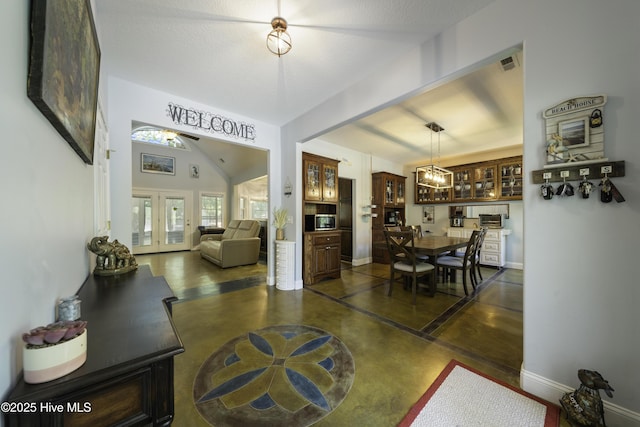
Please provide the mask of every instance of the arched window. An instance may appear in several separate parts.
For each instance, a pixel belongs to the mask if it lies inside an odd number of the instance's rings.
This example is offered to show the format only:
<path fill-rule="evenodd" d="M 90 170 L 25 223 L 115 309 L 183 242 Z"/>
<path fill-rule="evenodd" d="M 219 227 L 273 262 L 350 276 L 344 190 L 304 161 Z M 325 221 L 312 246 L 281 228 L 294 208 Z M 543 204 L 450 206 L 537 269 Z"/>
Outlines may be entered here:
<path fill-rule="evenodd" d="M 144 126 L 136 129 L 132 132 L 131 137 L 132 141 L 161 145 L 168 147 L 180 149 L 189 150 L 189 148 L 180 137 L 177 132 L 166 129 L 160 129 L 150 126 Z"/>

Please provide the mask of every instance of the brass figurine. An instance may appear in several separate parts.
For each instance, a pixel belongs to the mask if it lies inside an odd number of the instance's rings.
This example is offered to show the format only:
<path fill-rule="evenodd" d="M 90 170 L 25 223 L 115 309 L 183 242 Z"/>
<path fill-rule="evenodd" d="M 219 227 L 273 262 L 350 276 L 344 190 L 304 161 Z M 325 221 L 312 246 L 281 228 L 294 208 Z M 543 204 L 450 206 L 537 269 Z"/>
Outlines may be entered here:
<path fill-rule="evenodd" d="M 117 275 L 129 272 L 137 269 L 138 265 L 133 255 L 126 246 L 120 243 L 116 239 L 112 242 L 108 242 L 108 236 L 96 236 L 86 245 L 89 250 L 97 255 L 96 260 L 96 266 L 94 270 L 94 275 L 107 276 Z"/>

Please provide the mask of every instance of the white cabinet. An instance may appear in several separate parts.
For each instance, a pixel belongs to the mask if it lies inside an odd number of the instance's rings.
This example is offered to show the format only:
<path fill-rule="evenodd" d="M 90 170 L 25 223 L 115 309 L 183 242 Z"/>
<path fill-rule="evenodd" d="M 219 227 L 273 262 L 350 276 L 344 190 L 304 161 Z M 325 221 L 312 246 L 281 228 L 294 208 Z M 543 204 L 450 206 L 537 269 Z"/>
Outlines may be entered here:
<path fill-rule="evenodd" d="M 276 276 L 276 288 L 282 290 L 295 290 L 295 285 L 294 279 L 295 275 L 295 241 L 276 240 L 276 255 L 275 264 Z"/>
<path fill-rule="evenodd" d="M 512 230 L 506 229 L 488 229 L 484 241 L 480 254 L 480 264 L 499 267 L 504 267 L 506 260 L 506 236 L 510 234 Z M 465 228 L 449 228 L 447 234 L 449 237 L 459 237 L 470 238 L 475 229 Z"/>

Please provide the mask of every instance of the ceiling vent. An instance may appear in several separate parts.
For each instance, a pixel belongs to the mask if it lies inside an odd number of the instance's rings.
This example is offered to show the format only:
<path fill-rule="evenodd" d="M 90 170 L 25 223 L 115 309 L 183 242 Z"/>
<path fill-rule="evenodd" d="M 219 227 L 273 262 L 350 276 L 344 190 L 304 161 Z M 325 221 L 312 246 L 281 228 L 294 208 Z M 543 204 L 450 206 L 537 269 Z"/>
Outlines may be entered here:
<path fill-rule="evenodd" d="M 500 64 L 503 71 L 508 71 L 513 69 L 517 67 L 518 63 L 517 59 L 515 55 L 513 55 L 500 60 Z"/>

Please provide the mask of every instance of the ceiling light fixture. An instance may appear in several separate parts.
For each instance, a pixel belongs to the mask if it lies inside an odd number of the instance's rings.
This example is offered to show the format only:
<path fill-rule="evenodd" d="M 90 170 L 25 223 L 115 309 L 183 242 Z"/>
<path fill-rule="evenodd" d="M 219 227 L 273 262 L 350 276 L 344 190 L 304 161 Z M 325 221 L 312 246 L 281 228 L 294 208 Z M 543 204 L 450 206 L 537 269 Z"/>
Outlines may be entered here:
<path fill-rule="evenodd" d="M 162 137 L 168 141 L 172 141 L 178 136 L 178 132 L 174 132 L 174 131 L 167 129 L 166 129 L 162 131 Z"/>
<path fill-rule="evenodd" d="M 433 134 L 437 132 L 438 138 L 438 153 L 437 164 L 440 160 L 440 132 L 444 130 L 441 126 L 434 122 L 431 122 L 424 125 L 431 130 L 430 136 L 431 146 L 431 164 L 424 166 L 420 166 L 416 168 L 416 185 L 421 186 L 438 189 L 442 189 L 451 188 L 453 181 L 453 172 L 443 168 L 433 162 Z"/>
<path fill-rule="evenodd" d="M 279 57 L 289 52 L 292 47 L 291 38 L 287 31 L 287 21 L 283 18 L 278 16 L 272 19 L 271 23 L 273 30 L 267 35 L 267 48 L 271 52 Z"/>

